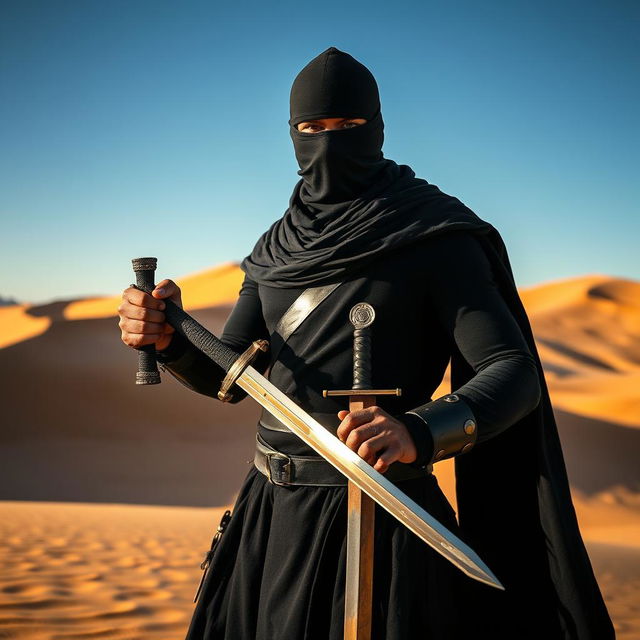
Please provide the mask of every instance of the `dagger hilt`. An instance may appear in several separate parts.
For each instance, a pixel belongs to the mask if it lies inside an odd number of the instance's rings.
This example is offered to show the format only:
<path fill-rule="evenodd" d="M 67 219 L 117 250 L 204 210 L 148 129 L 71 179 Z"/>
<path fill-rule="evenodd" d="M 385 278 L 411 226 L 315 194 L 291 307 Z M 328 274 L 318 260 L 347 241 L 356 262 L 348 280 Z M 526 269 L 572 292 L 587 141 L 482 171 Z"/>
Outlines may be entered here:
<path fill-rule="evenodd" d="M 136 374 L 136 384 L 143 385 L 159 384 L 161 381 L 157 366 L 155 354 L 155 345 L 152 344 L 143 346 L 139 348 L 138 370 Z M 136 285 L 141 288 L 154 288 L 154 275 L 157 265 L 157 259 L 154 257 L 144 257 L 131 260 L 136 279 Z"/>

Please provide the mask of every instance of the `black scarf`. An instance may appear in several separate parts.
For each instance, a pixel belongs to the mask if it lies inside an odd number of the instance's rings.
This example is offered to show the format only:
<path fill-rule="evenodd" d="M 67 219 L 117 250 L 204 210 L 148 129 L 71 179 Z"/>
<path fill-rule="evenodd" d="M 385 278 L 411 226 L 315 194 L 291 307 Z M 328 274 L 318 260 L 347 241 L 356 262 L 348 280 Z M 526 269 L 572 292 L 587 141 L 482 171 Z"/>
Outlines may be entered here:
<path fill-rule="evenodd" d="M 296 184 L 287 210 L 258 240 L 251 254 L 242 261 L 241 268 L 255 281 L 278 287 L 314 286 L 342 279 L 384 253 L 439 233 L 458 229 L 488 233 L 494 227 L 482 220 L 458 199 L 444 193 L 436 186 L 416 177 L 412 169 L 383 157 L 384 126 L 376 82 L 369 70 L 350 56 L 332 47 L 311 61 L 297 76 L 291 90 L 290 132 L 302 179 Z M 330 117 L 365 118 L 366 124 L 343 130 L 327 130 L 317 133 L 299 132 L 296 125 L 303 121 Z"/>
<path fill-rule="evenodd" d="M 291 127 L 300 121 L 326 117 L 365 117 L 368 123 L 352 129 L 305 134 L 291 130 L 302 179 L 296 186 L 284 216 L 270 227 L 241 266 L 250 278 L 269 285 L 283 287 L 311 286 L 341 280 L 385 253 L 433 235 L 463 229 L 476 235 L 491 263 L 497 285 L 536 359 L 542 392 L 541 401 L 534 410 L 504 432 L 455 459 L 458 517 L 466 540 L 506 586 L 505 593 L 467 579 L 468 592 L 459 607 L 471 621 L 484 617 L 473 614 L 485 607 L 504 612 L 503 624 L 521 627 L 524 615 L 531 610 L 530 597 L 535 599 L 539 614 L 530 624 L 531 631 L 554 628 L 560 620 L 561 640 L 609 640 L 616 637 L 579 531 L 557 429 L 544 374 L 528 318 L 518 294 L 507 251 L 499 232 L 459 201 L 416 176 L 410 168 L 382 158 L 383 125 L 371 74 L 351 57 L 331 48 L 312 61 L 299 75 L 292 90 Z M 453 392 L 476 374 L 456 349 L 451 359 L 451 387 Z"/>

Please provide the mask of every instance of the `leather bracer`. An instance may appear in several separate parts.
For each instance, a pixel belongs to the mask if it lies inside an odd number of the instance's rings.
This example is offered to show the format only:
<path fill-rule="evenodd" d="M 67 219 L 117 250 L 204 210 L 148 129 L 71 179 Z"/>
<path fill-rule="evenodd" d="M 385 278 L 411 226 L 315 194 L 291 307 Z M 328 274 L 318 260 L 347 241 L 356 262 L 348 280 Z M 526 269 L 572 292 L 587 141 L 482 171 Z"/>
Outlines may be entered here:
<path fill-rule="evenodd" d="M 433 439 L 433 454 L 429 464 L 467 452 L 474 446 L 477 436 L 477 425 L 475 417 L 468 403 L 460 396 L 456 394 L 448 394 L 405 413 L 419 417 L 428 429 Z"/>

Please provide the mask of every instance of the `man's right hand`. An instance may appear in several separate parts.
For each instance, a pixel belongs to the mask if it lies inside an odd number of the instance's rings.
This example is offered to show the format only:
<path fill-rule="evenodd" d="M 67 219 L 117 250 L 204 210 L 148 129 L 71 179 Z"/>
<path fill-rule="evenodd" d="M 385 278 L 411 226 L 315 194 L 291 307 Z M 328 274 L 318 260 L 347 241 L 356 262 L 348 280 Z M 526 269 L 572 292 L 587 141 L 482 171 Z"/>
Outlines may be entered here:
<path fill-rule="evenodd" d="M 163 299 L 168 298 L 182 308 L 181 290 L 173 280 L 166 279 L 157 284 L 151 295 L 132 287 L 125 289 L 122 295 L 122 301 L 118 309 L 121 338 L 124 343 L 133 348 L 138 348 L 145 345 L 154 344 L 157 350 L 161 351 L 167 348 L 171 342 L 174 329 L 165 320 L 165 315 L 162 311 L 166 308 Z"/>

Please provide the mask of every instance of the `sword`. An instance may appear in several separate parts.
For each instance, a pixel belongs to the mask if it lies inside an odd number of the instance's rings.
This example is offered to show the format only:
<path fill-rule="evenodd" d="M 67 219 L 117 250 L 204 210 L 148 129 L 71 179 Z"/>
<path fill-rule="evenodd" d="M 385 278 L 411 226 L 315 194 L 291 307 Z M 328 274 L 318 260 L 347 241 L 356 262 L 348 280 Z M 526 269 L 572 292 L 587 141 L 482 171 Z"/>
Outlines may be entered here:
<path fill-rule="evenodd" d="M 164 310 L 166 321 L 180 334 L 227 372 L 217 396 L 224 401 L 230 399 L 230 389 L 234 383 L 260 404 L 357 486 L 426 543 L 469 577 L 504 591 L 504 586 L 474 551 L 380 473 L 373 468 L 256 370 L 249 364 L 260 350 L 265 351 L 268 347 L 266 340 L 256 340 L 241 356 L 228 347 L 173 302 L 167 299 Z M 151 294 L 154 288 L 153 283 L 145 282 L 139 289 Z"/>
<path fill-rule="evenodd" d="M 355 484 L 349 480 L 348 485 L 348 512 L 344 634 L 344 640 L 370 640 L 372 620 L 372 600 L 375 516 L 374 501 Z M 353 367 L 353 390 L 323 390 L 323 396 L 349 396 L 349 412 L 370 407 L 376 405 L 376 395 L 401 395 L 401 389 L 373 390 L 371 379 L 372 372 L 371 353 L 371 326 L 375 318 L 374 308 L 370 304 L 362 302 L 353 306 L 348 316 L 354 328 Z"/>

